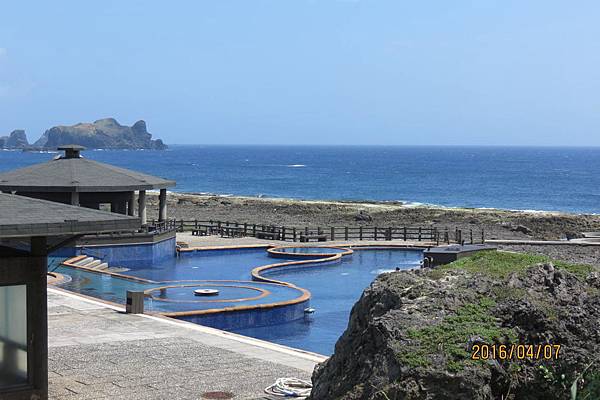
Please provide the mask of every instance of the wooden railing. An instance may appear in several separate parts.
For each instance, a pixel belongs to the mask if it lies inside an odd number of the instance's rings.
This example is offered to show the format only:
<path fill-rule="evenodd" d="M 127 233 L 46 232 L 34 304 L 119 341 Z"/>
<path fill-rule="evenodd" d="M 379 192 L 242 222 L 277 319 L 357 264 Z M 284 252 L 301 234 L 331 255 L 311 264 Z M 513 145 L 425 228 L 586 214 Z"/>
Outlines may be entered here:
<path fill-rule="evenodd" d="M 147 226 L 146 230 L 149 232 L 158 234 L 173 231 L 181 231 L 180 225 L 180 221 L 172 220 L 158 221 L 152 220 L 152 223 Z"/>
<path fill-rule="evenodd" d="M 458 229 L 452 230 L 445 229 L 441 230 L 435 227 L 395 227 L 361 226 L 296 227 L 254 224 L 226 221 L 204 220 L 170 220 L 178 232 L 190 231 L 199 235 L 219 235 L 225 237 L 255 237 L 282 241 L 325 240 L 329 241 L 338 240 L 356 240 L 389 241 L 393 240 L 434 242 L 438 244 L 443 243 L 458 243 L 467 244 L 482 243 L 486 240 L 484 231 L 475 231 L 471 229 L 467 231 Z"/>

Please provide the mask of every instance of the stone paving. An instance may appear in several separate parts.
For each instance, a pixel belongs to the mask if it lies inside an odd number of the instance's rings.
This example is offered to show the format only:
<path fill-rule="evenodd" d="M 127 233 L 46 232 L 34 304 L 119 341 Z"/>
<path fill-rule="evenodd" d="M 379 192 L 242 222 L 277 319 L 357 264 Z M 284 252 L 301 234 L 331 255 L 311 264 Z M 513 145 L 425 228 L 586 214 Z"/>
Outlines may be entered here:
<path fill-rule="evenodd" d="M 280 377 L 297 377 L 309 380 L 314 367 L 323 357 L 188 323 L 153 316 L 125 314 L 117 308 L 49 287 L 48 299 L 49 331 L 49 394 L 51 399 L 68 400 L 101 399 L 203 399 L 203 393 L 220 391 L 233 393 L 233 399 L 270 399 L 262 390 Z"/>
<path fill-rule="evenodd" d="M 346 244 L 379 246 L 394 245 L 431 246 L 432 243 L 424 241 L 420 242 L 416 241 L 410 241 L 396 240 L 386 241 L 382 240 L 378 241 L 368 240 L 361 241 L 357 240 L 351 240 L 347 241 L 341 240 L 322 242 L 311 242 L 307 243 L 297 242 L 288 242 L 258 239 L 253 237 L 231 238 L 222 238 L 216 235 L 208 236 L 194 236 L 189 232 L 181 232 L 177 234 L 177 241 L 183 242 L 187 243 L 190 247 L 234 246 L 255 245 L 297 246 L 333 246 Z"/>

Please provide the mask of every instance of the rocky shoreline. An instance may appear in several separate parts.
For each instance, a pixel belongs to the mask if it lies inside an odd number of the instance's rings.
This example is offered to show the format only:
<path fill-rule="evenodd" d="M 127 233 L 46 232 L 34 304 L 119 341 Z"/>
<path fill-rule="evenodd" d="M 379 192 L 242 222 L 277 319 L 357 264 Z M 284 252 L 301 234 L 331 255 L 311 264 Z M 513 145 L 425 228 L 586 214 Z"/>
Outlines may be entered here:
<path fill-rule="evenodd" d="M 487 239 L 508 239 L 555 240 L 578 236 L 580 232 L 600 230 L 600 215 L 574 214 L 555 212 L 534 212 L 491 209 L 449 208 L 426 206 L 411 206 L 396 202 L 323 201 L 212 195 L 180 193 L 168 193 L 169 218 L 184 219 L 207 219 L 292 226 L 381 226 L 429 226 L 443 228 L 475 229 L 486 229 Z M 151 198 L 156 202 L 156 195 L 152 193 Z"/>
<path fill-rule="evenodd" d="M 487 209 L 466 209 L 423 206 L 408 206 L 402 203 L 374 202 L 310 201 L 285 199 L 244 197 L 240 196 L 230 197 L 211 195 L 179 193 L 168 193 L 168 217 L 187 220 L 218 220 L 245 223 L 283 225 L 288 227 L 369 226 L 389 227 L 418 226 L 453 230 L 457 228 L 477 232 L 484 230 L 486 239 L 519 240 L 554 240 L 580 236 L 581 232 L 592 231 L 600 231 L 600 215 L 583 215 L 552 212 L 527 212 Z M 597 251 L 600 247 L 564 246 L 534 246 L 528 250 L 572 262 L 592 262 L 599 259 Z M 529 246 L 504 245 L 506 250 L 527 251 Z M 158 205 L 157 195 L 153 193 L 148 196 L 150 204 Z M 148 207 L 150 218 L 156 218 L 156 206 Z"/>

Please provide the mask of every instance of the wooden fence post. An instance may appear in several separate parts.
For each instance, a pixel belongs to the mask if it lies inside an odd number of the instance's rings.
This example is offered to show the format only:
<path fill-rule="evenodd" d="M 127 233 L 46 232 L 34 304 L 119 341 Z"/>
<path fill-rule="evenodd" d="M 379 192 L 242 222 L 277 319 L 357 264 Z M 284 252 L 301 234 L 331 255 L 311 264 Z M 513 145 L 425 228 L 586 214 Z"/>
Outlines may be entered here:
<path fill-rule="evenodd" d="M 407 241 L 407 227 L 404 227 L 403 230 L 403 240 L 406 241 Z"/>
<path fill-rule="evenodd" d="M 392 240 L 392 228 L 390 227 L 388 227 L 387 232 L 387 240 L 390 241 Z"/>
<path fill-rule="evenodd" d="M 345 233 L 345 240 L 348 241 L 349 239 L 349 230 L 348 226 L 345 226 L 344 235 Z"/>
<path fill-rule="evenodd" d="M 293 241 L 296 242 L 297 240 L 297 234 L 295 226 L 293 229 Z"/>
<path fill-rule="evenodd" d="M 482 229 L 481 232 L 481 243 L 484 244 L 485 242 L 485 238 L 484 229 Z"/>
<path fill-rule="evenodd" d="M 422 239 L 422 229 L 423 228 L 419 227 L 418 232 L 418 241 L 420 242 Z"/>
<path fill-rule="evenodd" d="M 198 221 L 199 220 L 195 219 L 195 226 L 194 224 L 196 231 L 198 228 Z"/>
<path fill-rule="evenodd" d="M 474 230 L 470 229 L 470 244 L 473 244 L 473 231 Z"/>
<path fill-rule="evenodd" d="M 374 227 L 374 240 L 377 241 L 378 231 L 377 232 L 378 228 L 376 227 Z"/>
<path fill-rule="evenodd" d="M 363 228 L 361 225 L 359 228 L 359 240 L 362 241 L 363 239 Z"/>
<path fill-rule="evenodd" d="M 282 226 L 281 231 L 281 240 L 284 241 L 286 240 L 286 230 L 285 226 Z"/>
<path fill-rule="evenodd" d="M 330 229 L 330 233 L 331 241 L 334 241 L 335 239 L 335 227 L 332 226 Z"/>

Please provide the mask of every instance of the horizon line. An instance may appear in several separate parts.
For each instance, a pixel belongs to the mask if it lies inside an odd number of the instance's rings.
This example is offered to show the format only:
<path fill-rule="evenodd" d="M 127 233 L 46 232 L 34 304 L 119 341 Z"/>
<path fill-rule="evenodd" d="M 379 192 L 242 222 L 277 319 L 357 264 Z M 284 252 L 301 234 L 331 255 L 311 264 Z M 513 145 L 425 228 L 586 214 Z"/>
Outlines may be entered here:
<path fill-rule="evenodd" d="M 303 144 L 291 143 L 293 144 L 273 143 L 266 143 L 262 144 L 250 143 L 165 143 L 169 146 L 239 146 L 258 147 L 263 146 L 284 147 L 468 147 L 511 148 L 600 148 L 600 144 L 596 145 L 582 145 L 552 144 L 548 145 L 544 144 L 455 144 L 369 144 L 346 144 L 312 144 L 314 143 Z"/>

